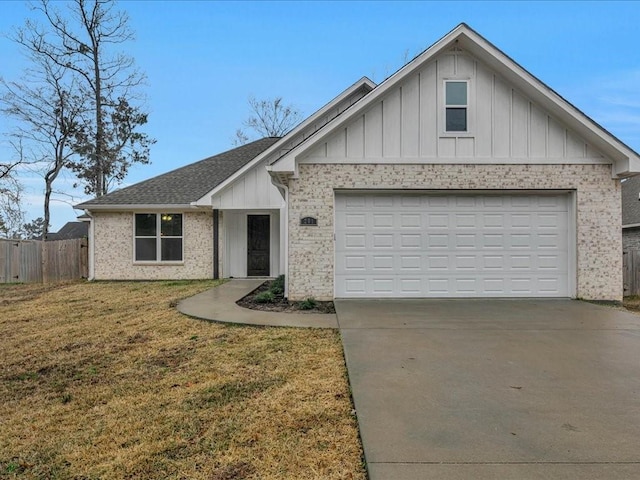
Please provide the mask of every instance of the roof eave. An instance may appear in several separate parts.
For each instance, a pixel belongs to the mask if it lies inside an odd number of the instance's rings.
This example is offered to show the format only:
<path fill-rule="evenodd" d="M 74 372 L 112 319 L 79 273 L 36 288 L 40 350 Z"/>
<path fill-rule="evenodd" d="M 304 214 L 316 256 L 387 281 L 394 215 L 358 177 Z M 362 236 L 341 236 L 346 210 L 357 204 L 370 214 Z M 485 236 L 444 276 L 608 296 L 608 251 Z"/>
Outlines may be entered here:
<path fill-rule="evenodd" d="M 511 83 L 521 87 L 530 98 L 538 103 L 542 108 L 555 114 L 558 119 L 571 127 L 574 131 L 615 162 L 614 173 L 620 176 L 625 176 L 640 172 L 640 155 L 560 95 L 554 90 L 525 69 L 494 45 L 469 27 L 467 25 L 457 39 L 463 49 L 468 51 L 481 59 Z"/>
<path fill-rule="evenodd" d="M 299 133 L 333 108 L 341 101 L 361 88 L 368 88 L 370 92 L 377 86 L 374 82 L 365 76 L 361 78 L 329 102 L 307 118 L 270 147 L 244 166 L 207 193 L 194 202 L 194 205 L 203 206 L 207 206 L 211 205 L 211 198 L 215 195 L 220 192 L 248 171 L 275 152 L 292 137 Z"/>
<path fill-rule="evenodd" d="M 518 64 L 512 59 L 464 23 L 459 25 L 384 81 L 344 115 L 336 118 L 331 122 L 309 142 L 305 142 L 277 160 L 273 165 L 272 172 L 295 174 L 295 159 L 336 131 L 399 83 L 405 77 L 438 55 L 458 42 L 460 46 L 482 60 L 512 83 L 521 88 L 544 108 L 552 113 L 614 162 L 612 169 L 613 176 L 622 177 L 633 175 L 640 172 L 640 155 L 622 142 Z"/>
<path fill-rule="evenodd" d="M 278 159 L 272 165 L 272 171 L 275 172 L 294 174 L 294 170 L 291 168 L 292 162 L 290 161 L 291 157 L 295 158 L 305 151 L 311 148 L 325 138 L 333 133 L 341 126 L 358 113 L 364 110 L 366 106 L 374 102 L 397 84 L 406 75 L 451 45 L 455 40 L 461 29 L 466 27 L 466 24 L 461 24 L 432 45 L 378 85 L 375 89 L 348 111 L 346 115 L 342 115 L 327 124 L 319 134 L 312 137 L 311 141 L 303 143 Z"/>
<path fill-rule="evenodd" d="M 165 211 L 172 210 L 179 210 L 183 211 L 192 210 L 202 210 L 202 207 L 192 204 L 108 204 L 94 204 L 84 203 L 75 206 L 73 208 L 88 211 L 133 211 L 150 210 L 157 211 L 161 210 Z"/>

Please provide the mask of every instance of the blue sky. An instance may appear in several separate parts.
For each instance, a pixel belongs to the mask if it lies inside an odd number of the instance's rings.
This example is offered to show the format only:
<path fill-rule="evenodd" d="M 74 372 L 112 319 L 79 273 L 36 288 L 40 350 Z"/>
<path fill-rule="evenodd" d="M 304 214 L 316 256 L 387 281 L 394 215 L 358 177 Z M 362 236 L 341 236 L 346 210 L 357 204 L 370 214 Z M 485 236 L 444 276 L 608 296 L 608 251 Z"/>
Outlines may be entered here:
<path fill-rule="evenodd" d="M 248 115 L 247 96 L 259 98 L 281 96 L 308 116 L 364 75 L 379 82 L 460 23 L 465 22 L 635 150 L 640 150 L 640 43 L 637 38 L 640 10 L 638 2 L 283 2 L 121 1 L 118 6 L 128 12 L 137 39 L 125 47 L 148 77 L 146 92 L 150 117 L 145 131 L 158 140 L 151 152 L 152 165 L 133 167 L 124 185 L 137 182 L 231 148 L 234 132 Z M 78 213 L 68 205 L 85 199 L 81 191 L 72 189 L 73 179 L 69 174 L 57 187 L 68 195 L 58 196 L 52 207 L 52 224 L 54 232 Z M 0 75 L 9 80 L 18 78 L 25 62 L 15 44 L 0 36 Z M 22 1 L 4 1 L 0 3 L 0 32 L 7 32 L 32 14 Z M 42 179 L 25 171 L 21 176 L 26 189 L 27 219 L 41 216 Z M 0 118 L 0 133 L 8 128 L 6 119 Z M 0 156 L 10 153 L 0 139 Z"/>

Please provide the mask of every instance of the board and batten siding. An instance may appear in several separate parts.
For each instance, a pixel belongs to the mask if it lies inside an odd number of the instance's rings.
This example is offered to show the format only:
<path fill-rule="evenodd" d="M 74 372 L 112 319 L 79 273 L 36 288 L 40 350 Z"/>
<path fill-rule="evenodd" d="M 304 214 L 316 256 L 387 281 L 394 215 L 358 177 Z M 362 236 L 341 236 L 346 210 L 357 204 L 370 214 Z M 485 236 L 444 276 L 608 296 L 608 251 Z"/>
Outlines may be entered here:
<path fill-rule="evenodd" d="M 213 209 L 278 209 L 284 206 L 284 199 L 272 182 L 270 176 L 265 167 L 265 162 L 261 162 L 236 180 L 219 193 L 213 196 L 212 201 Z"/>
<path fill-rule="evenodd" d="M 231 210 L 223 213 L 223 225 L 221 238 L 223 238 L 225 246 L 221 249 L 223 260 L 221 271 L 221 277 L 226 278 L 231 277 L 240 278 L 247 277 L 247 215 L 270 215 L 270 276 L 274 277 L 280 275 L 280 210 L 241 211 Z"/>
<path fill-rule="evenodd" d="M 346 110 L 365 96 L 370 91 L 370 87 L 362 86 L 350 94 L 343 98 L 321 115 L 316 118 L 302 130 L 292 135 L 287 134 L 279 149 L 270 156 L 270 160 L 274 160 L 284 155 L 310 137 L 315 134 L 328 123 L 340 115 Z"/>
<path fill-rule="evenodd" d="M 441 55 L 418 71 L 409 76 L 399 85 L 352 122 L 329 137 L 327 141 L 316 146 L 300 160 L 303 164 L 324 159 L 380 160 L 407 159 L 474 158 L 478 160 L 521 160 L 564 159 L 564 163 L 571 163 L 571 158 L 578 163 L 609 163 L 602 155 L 493 72 L 482 62 L 464 53 L 447 53 Z M 443 124 L 444 100 L 444 79 L 469 80 L 469 133 L 445 133 Z"/>

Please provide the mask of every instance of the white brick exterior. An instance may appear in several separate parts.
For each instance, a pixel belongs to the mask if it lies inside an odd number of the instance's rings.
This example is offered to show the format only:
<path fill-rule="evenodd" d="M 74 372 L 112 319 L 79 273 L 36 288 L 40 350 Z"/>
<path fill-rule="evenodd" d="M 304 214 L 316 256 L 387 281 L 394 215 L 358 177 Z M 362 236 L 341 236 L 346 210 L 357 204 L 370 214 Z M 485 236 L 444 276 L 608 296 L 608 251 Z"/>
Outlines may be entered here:
<path fill-rule="evenodd" d="M 133 212 L 102 213 L 93 211 L 95 253 L 94 274 L 95 280 L 146 280 L 169 279 L 204 279 L 213 277 L 213 211 L 183 213 L 184 262 L 178 265 L 172 264 L 143 265 L 135 263 L 133 257 Z"/>
<path fill-rule="evenodd" d="M 319 300 L 332 300 L 334 293 L 334 189 L 386 189 L 519 190 L 559 189 L 576 191 L 577 298 L 618 301 L 622 299 L 622 259 L 620 182 L 611 179 L 611 165 L 506 165 L 362 164 L 301 164 L 299 168 L 299 178 L 289 180 L 289 299 L 296 300 L 313 297 Z M 299 220 L 306 216 L 318 217 L 318 227 L 300 227 Z"/>

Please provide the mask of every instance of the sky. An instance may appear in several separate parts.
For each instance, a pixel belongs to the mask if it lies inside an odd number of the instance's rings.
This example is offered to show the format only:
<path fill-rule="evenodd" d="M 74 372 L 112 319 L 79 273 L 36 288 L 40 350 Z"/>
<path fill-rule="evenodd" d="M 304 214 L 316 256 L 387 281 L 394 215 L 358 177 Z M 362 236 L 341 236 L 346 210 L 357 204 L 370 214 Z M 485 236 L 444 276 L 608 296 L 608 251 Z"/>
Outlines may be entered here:
<path fill-rule="evenodd" d="M 150 120 L 143 130 L 158 141 L 151 149 L 151 164 L 134 166 L 122 186 L 127 186 L 232 148 L 234 132 L 250 114 L 247 100 L 250 95 L 258 99 L 281 97 L 307 117 L 364 75 L 378 83 L 463 21 L 637 152 L 640 151 L 640 42 L 636 34 L 640 18 L 640 2 L 505 2 L 340 2 L 120 1 L 117 7 L 128 12 L 136 40 L 119 48 L 132 56 L 148 78 L 144 90 Z M 71 206 L 87 199 L 80 188 L 73 188 L 74 178 L 67 173 L 55 187 L 62 192 L 52 202 L 52 232 L 82 213 Z M 27 221 L 42 215 L 44 181 L 35 172 L 21 171 L 20 178 L 25 189 L 25 206 Z M 0 35 L 0 75 L 7 80 L 18 79 L 26 63 L 17 45 Z M 6 33 L 34 15 L 23 1 L 0 0 L 0 32 Z M 11 154 L 4 139 L 0 138 L 0 157 Z M 7 133 L 10 124 L 0 116 L 0 134 Z"/>

